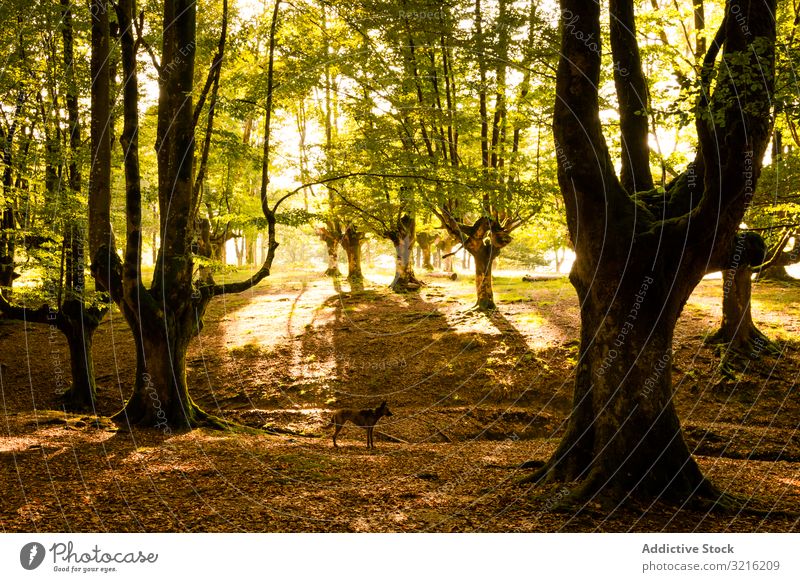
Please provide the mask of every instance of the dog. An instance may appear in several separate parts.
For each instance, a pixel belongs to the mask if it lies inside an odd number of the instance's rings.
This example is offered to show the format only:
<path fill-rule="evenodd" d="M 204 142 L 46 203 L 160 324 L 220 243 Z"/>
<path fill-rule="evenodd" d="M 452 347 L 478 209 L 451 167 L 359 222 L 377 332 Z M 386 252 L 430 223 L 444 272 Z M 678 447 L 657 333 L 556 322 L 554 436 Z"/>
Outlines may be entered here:
<path fill-rule="evenodd" d="M 337 436 L 347 422 L 349 421 L 358 426 L 366 429 L 367 433 L 367 448 L 374 448 L 373 435 L 374 428 L 379 419 L 384 416 L 391 417 L 392 413 L 388 407 L 385 400 L 376 409 L 340 409 L 335 411 L 331 420 L 328 426 L 335 426 L 335 430 L 333 436 L 333 445 L 338 448 L 336 440 Z"/>

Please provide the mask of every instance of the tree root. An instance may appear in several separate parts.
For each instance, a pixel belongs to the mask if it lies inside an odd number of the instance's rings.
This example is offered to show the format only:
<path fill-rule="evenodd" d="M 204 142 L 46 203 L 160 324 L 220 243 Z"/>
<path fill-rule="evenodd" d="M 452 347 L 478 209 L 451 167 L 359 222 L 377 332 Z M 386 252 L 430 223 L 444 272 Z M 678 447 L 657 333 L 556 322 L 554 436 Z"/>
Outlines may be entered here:
<path fill-rule="evenodd" d="M 399 279 L 392 282 L 389 287 L 393 291 L 397 293 L 401 293 L 418 291 L 420 288 L 426 286 L 426 283 L 418 279 L 414 276 L 412 276 L 407 279 Z"/>
<path fill-rule="evenodd" d="M 718 374 L 725 380 L 736 381 L 747 362 L 759 359 L 762 355 L 777 356 L 781 355 L 781 347 L 752 325 L 743 338 L 737 337 L 730 339 L 727 334 L 720 330 L 705 340 L 706 345 L 714 346 L 715 354 L 722 359 L 717 369 Z"/>
<path fill-rule="evenodd" d="M 685 489 L 650 495 L 626 491 L 618 487 L 609 486 L 604 476 L 598 471 L 592 471 L 581 481 L 569 481 L 556 474 L 555 467 L 552 460 L 546 463 L 536 461 L 523 463 L 520 467 L 531 468 L 538 467 L 538 469 L 516 480 L 517 485 L 531 485 L 539 491 L 534 497 L 546 501 L 546 511 L 559 512 L 577 512 L 600 509 L 612 510 L 620 506 L 638 506 L 641 502 L 651 503 L 655 500 L 691 511 L 710 513 L 744 513 L 756 516 L 777 516 L 796 519 L 800 513 L 783 510 L 779 511 L 760 507 L 751 500 L 721 491 L 708 480 L 704 478 L 691 490 Z M 587 503 L 591 503 L 593 508 L 586 508 Z"/>
<path fill-rule="evenodd" d="M 111 420 L 119 425 L 126 425 L 130 427 L 137 426 L 144 428 L 154 428 L 162 430 L 168 434 L 202 428 L 230 432 L 238 434 L 270 434 L 268 431 L 251 427 L 213 415 L 205 411 L 192 402 L 189 405 L 189 414 L 182 416 L 179 421 L 168 421 L 166 417 L 162 419 L 158 417 L 154 418 L 140 405 L 133 404 L 130 400 L 122 410 L 112 416 Z"/>
<path fill-rule="evenodd" d="M 780 346 L 771 340 L 753 325 L 751 328 L 744 333 L 739 333 L 735 338 L 730 338 L 728 333 L 719 330 L 714 334 L 704 340 L 707 345 L 715 346 L 716 350 L 721 352 L 723 349 L 745 358 L 753 359 L 757 359 L 763 354 L 775 356 L 780 355 L 781 351 Z"/>

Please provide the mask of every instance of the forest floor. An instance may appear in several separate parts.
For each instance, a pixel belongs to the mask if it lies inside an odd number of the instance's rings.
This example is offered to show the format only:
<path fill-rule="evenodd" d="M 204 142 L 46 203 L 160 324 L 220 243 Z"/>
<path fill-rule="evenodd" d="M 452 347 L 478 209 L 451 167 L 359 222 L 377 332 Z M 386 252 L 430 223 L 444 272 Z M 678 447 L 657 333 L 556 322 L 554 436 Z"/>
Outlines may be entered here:
<path fill-rule="evenodd" d="M 454 282 L 435 278 L 417 294 L 396 295 L 387 290 L 385 277 L 372 273 L 363 290 L 306 272 L 275 275 L 247 294 L 216 300 L 209 308 L 202 333 L 191 345 L 188 374 L 193 396 L 208 412 L 280 434 L 239 434 L 205 429 L 173 434 L 112 424 L 107 417 L 120 409 L 132 386 L 135 370 L 132 337 L 118 311 L 104 321 L 96 337 L 94 354 L 99 390 L 96 416 L 60 412 L 58 394 L 70 380 L 65 341 L 53 328 L 0 320 L 0 380 L 2 413 L 0 435 L 0 531 L 363 531 L 367 532 L 446 531 L 798 531 L 800 522 L 788 512 L 800 509 L 800 397 L 796 381 L 800 366 L 800 287 L 758 282 L 754 288 L 753 312 L 757 325 L 782 348 L 781 355 L 750 361 L 735 381 L 718 375 L 719 357 L 702 340 L 715 330 L 721 316 L 721 281 L 703 280 L 687 305 L 676 330 L 673 369 L 676 404 L 687 441 L 704 473 L 721 489 L 746 501 L 754 511 L 709 513 L 660 503 L 610 508 L 597 503 L 555 511 L 570 492 L 570 485 L 534 488 L 517 482 L 530 471 L 517 468 L 527 460 L 547 460 L 562 435 L 569 410 L 578 345 L 579 313 L 576 295 L 566 279 L 523 283 L 516 277 L 496 277 L 497 311 L 491 316 L 469 310 L 475 293 L 469 276 Z M 327 425 L 332 408 L 374 406 L 386 399 L 394 415 L 377 424 L 375 451 L 365 449 L 365 432 L 350 425 L 340 434 L 340 448 L 334 450 Z"/>

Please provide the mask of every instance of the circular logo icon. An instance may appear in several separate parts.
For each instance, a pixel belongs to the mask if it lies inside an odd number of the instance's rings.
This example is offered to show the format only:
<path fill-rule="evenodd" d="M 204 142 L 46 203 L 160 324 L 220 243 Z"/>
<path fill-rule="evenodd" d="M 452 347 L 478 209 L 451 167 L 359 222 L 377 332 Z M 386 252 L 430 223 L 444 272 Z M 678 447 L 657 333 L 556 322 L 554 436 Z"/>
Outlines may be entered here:
<path fill-rule="evenodd" d="M 45 549 L 43 545 L 37 542 L 30 542 L 23 546 L 20 552 L 20 562 L 23 568 L 27 570 L 33 570 L 40 566 L 45 557 Z"/>

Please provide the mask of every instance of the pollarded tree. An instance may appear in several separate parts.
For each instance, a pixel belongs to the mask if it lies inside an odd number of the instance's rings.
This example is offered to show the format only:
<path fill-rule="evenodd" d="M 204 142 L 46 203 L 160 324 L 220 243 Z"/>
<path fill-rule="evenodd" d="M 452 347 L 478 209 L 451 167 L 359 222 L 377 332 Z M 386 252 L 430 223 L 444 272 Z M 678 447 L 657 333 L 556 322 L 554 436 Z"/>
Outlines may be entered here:
<path fill-rule="evenodd" d="M 358 89 L 349 91 L 344 100 L 357 129 L 351 133 L 359 148 L 373 152 L 362 171 L 405 176 L 422 209 L 435 214 L 448 234 L 475 257 L 477 306 L 484 309 L 494 309 L 491 269 L 495 258 L 511 240 L 511 233 L 538 210 L 538 188 L 531 177 L 529 159 L 532 142 L 525 133 L 533 124 L 532 104 L 553 79 L 538 72 L 553 68 L 555 50 L 547 41 L 547 20 L 535 2 L 523 9 L 516 3 L 503 1 L 483 6 L 482 2 L 461 1 L 445 5 L 427 0 L 405 0 L 400 3 L 372 0 L 337 4 L 339 17 L 359 39 L 354 51 L 341 57 L 343 73 Z M 376 127 L 385 128 L 382 139 L 376 138 Z M 400 228 L 407 235 L 411 229 Z"/>
<path fill-rule="evenodd" d="M 775 2 L 770 0 L 728 0 L 723 22 L 705 55 L 701 74 L 702 92 L 695 114 L 699 145 L 694 162 L 668 186 L 657 204 L 637 196 L 637 190 L 651 186 L 644 98 L 646 86 L 639 59 L 633 0 L 610 0 L 611 48 L 623 146 L 621 179 L 617 175 L 600 125 L 598 87 L 601 68 L 600 4 L 581 0 L 561 0 L 561 55 L 558 68 L 554 126 L 559 168 L 558 176 L 567 211 L 568 226 L 577 257 L 570 276 L 581 304 L 581 341 L 572 412 L 566 433 L 555 454 L 531 480 L 581 482 L 572 497 L 585 500 L 597 495 L 612 502 L 658 498 L 681 502 L 696 500 L 722 501 L 720 492 L 704 477 L 684 441 L 672 398 L 671 365 L 673 332 L 682 308 L 709 265 L 729 256 L 739 223 L 753 194 L 770 133 L 770 97 L 773 85 L 775 34 Z"/>
<path fill-rule="evenodd" d="M 112 241 L 97 239 L 102 244 L 93 258 L 93 273 L 120 308 L 134 335 L 137 366 L 133 394 L 117 417 L 133 424 L 179 428 L 206 424 L 219 426 L 221 422 L 200 409 L 190 397 L 186 376 L 186 357 L 189 341 L 199 333 L 207 304 L 217 295 L 244 291 L 268 276 L 275 251 L 275 214 L 277 204 L 270 207 L 267 197 L 269 178 L 270 124 L 273 103 L 275 34 L 278 22 L 279 1 L 274 4 L 270 26 L 262 169 L 261 205 L 268 224 L 269 246 L 265 262 L 255 274 L 245 281 L 225 285 L 196 279 L 196 259 L 193 249 L 198 238 L 199 176 L 195 174 L 195 133 L 203 111 L 203 103 L 207 98 L 206 136 L 213 130 L 214 97 L 223 61 L 228 2 L 223 1 L 223 18 L 218 52 L 212 63 L 204 87 L 195 93 L 196 13 L 198 8 L 193 0 L 163 0 L 163 39 L 158 69 L 159 91 L 157 139 L 158 194 L 161 239 L 152 284 L 146 289 L 141 278 L 142 201 L 138 146 L 139 104 L 137 51 L 142 44 L 137 33 L 143 25 L 132 0 L 121 0 L 115 7 L 119 24 L 122 56 L 124 125 L 120 139 L 125 155 L 126 209 L 126 243 L 123 261 L 119 259 Z M 98 220 L 91 222 L 91 228 L 107 230 L 108 206 L 97 209 Z M 92 204 L 102 204 L 94 198 Z"/>
<path fill-rule="evenodd" d="M 433 7 L 425 1 L 404 3 L 401 38 L 410 90 L 416 100 L 416 108 L 407 125 L 420 126 L 415 149 L 423 155 L 417 164 L 435 171 L 450 173 L 471 186 L 465 189 L 441 186 L 427 200 L 447 232 L 475 259 L 476 307 L 486 310 L 495 309 L 492 281 L 492 269 L 495 259 L 512 240 L 512 233 L 534 215 L 541 205 L 541 190 L 527 170 L 540 162 L 530 163 L 533 139 L 526 142 L 525 132 L 534 124 L 532 100 L 552 87 L 551 78 L 534 70 L 545 71 L 555 55 L 547 43 L 548 26 L 539 5 L 531 2 L 526 12 L 513 3 L 502 0 L 490 7 L 478 1 Z M 414 26 L 414 11 L 435 16 L 427 26 Z M 466 19 L 472 19 L 468 32 L 461 23 Z M 537 158 L 541 152 L 541 139 L 536 139 Z M 514 74 L 522 78 L 511 81 Z"/>

